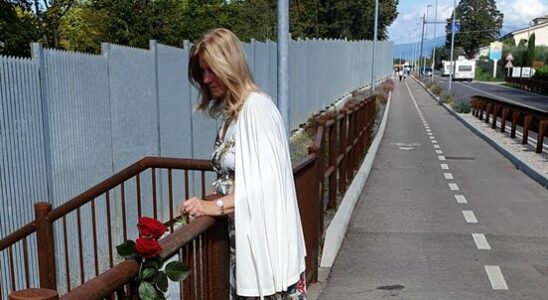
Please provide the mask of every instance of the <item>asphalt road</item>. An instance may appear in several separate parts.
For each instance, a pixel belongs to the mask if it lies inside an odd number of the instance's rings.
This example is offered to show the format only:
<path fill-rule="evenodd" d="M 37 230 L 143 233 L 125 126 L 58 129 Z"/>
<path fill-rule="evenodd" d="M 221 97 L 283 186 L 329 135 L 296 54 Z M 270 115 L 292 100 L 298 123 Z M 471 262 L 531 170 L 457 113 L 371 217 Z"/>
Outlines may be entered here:
<path fill-rule="evenodd" d="M 405 83 L 396 82 L 386 130 L 366 186 L 354 211 L 343 243 L 320 299 L 528 299 L 547 299 L 548 292 L 548 191 L 511 165 L 509 161 L 470 131 L 430 98 L 416 82 L 409 80 Z"/>
<path fill-rule="evenodd" d="M 498 84 L 473 82 L 457 81 L 453 81 L 452 86 L 452 94 L 461 102 L 467 102 L 473 95 L 479 95 L 497 99 L 512 103 L 517 103 L 521 105 L 525 105 L 548 113 L 548 97 L 508 87 Z M 447 77 L 438 77 L 435 79 L 441 83 L 445 91 L 447 91 L 449 78 Z"/>

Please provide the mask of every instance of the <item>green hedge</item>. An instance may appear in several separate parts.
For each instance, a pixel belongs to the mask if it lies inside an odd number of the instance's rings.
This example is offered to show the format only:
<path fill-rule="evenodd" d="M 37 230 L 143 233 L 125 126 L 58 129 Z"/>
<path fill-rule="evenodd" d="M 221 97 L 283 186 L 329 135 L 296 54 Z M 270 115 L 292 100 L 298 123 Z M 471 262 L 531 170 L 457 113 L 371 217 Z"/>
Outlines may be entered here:
<path fill-rule="evenodd" d="M 538 80 L 548 81 L 548 66 L 544 66 L 546 67 L 539 68 L 535 70 L 535 73 L 532 78 Z"/>

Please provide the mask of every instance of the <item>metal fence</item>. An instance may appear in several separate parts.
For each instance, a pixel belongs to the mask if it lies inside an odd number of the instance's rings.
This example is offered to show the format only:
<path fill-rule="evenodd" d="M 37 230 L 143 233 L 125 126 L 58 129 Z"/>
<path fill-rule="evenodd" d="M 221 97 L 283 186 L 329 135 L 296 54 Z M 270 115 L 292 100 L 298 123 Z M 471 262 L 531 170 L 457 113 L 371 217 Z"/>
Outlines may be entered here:
<path fill-rule="evenodd" d="M 187 71 L 190 43 L 185 43 L 183 48 L 170 47 L 151 41 L 149 49 L 139 49 L 103 43 L 101 55 L 68 52 L 43 48 L 38 44 L 32 44 L 32 59 L 0 57 L 0 239 L 33 219 L 33 203 L 40 200 L 50 202 L 55 207 L 145 156 L 162 156 L 196 158 L 208 158 L 217 126 L 216 121 L 192 112 L 198 93 L 188 82 Z M 290 41 L 290 123 L 293 130 L 310 116 L 347 93 L 371 81 L 370 77 L 372 41 L 317 40 Z M 260 87 L 277 101 L 277 45 L 273 42 L 252 41 L 243 45 L 256 81 Z M 378 42 L 379 56 L 375 61 L 378 79 L 392 73 L 392 42 Z M 0 255 L 0 286 L 7 285 L 3 274 L 10 263 L 5 255 Z M 165 203 L 159 213 L 163 218 L 169 205 Z M 167 189 L 159 177 L 160 194 Z M 13 264 L 21 264 L 24 258 L 16 258 Z M 28 247 L 35 249 L 37 243 L 31 242 Z M 63 234 L 56 230 L 58 238 Z M 173 195 L 178 199 L 183 195 Z"/>

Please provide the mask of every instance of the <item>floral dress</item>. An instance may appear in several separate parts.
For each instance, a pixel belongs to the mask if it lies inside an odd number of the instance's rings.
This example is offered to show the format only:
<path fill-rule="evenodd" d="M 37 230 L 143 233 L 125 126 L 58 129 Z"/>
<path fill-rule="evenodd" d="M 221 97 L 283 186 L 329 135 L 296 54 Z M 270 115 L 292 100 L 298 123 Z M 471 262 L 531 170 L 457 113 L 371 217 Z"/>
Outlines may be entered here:
<path fill-rule="evenodd" d="M 217 179 L 212 183 L 212 187 L 215 192 L 221 195 L 226 195 L 233 192 L 232 189 L 234 183 L 235 161 L 235 154 L 234 123 L 229 119 L 225 119 L 219 129 L 215 140 L 213 154 L 212 152 L 211 163 L 213 168 L 217 174 Z M 230 246 L 230 298 L 236 300 L 245 300 L 258 299 L 258 297 L 246 297 L 238 296 L 236 292 L 236 260 L 235 237 L 234 215 L 229 213 L 228 219 Z M 264 297 L 268 300 L 306 300 L 306 284 L 304 272 L 298 282 L 288 287 L 287 291 Z"/>

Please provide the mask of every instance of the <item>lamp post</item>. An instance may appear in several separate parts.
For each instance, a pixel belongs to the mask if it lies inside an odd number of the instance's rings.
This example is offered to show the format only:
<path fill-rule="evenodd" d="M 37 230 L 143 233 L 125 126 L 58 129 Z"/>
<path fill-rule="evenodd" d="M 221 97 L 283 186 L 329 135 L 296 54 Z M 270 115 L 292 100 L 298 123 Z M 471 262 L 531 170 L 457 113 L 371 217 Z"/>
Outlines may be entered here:
<path fill-rule="evenodd" d="M 428 47 L 428 30 L 427 26 L 425 26 L 425 41 L 426 39 L 425 46 L 425 54 L 423 60 L 423 65 L 422 70 L 425 71 L 427 61 L 426 56 L 426 50 Z M 427 5 L 426 14 L 426 19 L 424 20 L 425 24 L 427 24 L 428 21 L 429 9 L 433 5 Z"/>
<path fill-rule="evenodd" d="M 450 58 L 451 62 L 450 67 L 450 74 L 448 92 L 450 96 L 451 94 L 452 83 L 454 71 L 454 44 L 455 30 L 456 10 L 456 0 L 454 0 L 453 5 L 453 14 L 451 30 L 452 31 L 451 40 L 451 45 Z"/>
<path fill-rule="evenodd" d="M 277 45 L 278 65 L 278 85 L 277 90 L 279 109 L 283 119 L 287 135 L 290 136 L 289 103 L 289 5 L 288 0 L 279 0 L 277 3 L 277 29 L 278 41 Z"/>
<path fill-rule="evenodd" d="M 422 29 L 421 38 L 419 55 L 418 59 L 419 71 L 419 76 L 421 73 L 421 66 L 423 53 L 424 37 L 425 18 L 425 16 L 423 13 L 422 20 Z"/>
<path fill-rule="evenodd" d="M 436 0 L 435 3 L 435 11 L 434 30 L 434 45 L 432 57 L 432 81 L 434 81 L 435 73 L 435 64 L 436 50 L 436 46 L 435 44 L 437 36 L 437 18 L 438 4 L 438 0 Z"/>

